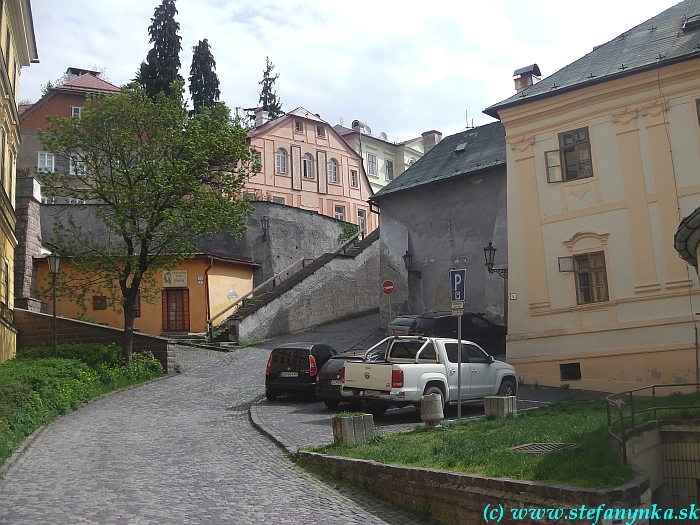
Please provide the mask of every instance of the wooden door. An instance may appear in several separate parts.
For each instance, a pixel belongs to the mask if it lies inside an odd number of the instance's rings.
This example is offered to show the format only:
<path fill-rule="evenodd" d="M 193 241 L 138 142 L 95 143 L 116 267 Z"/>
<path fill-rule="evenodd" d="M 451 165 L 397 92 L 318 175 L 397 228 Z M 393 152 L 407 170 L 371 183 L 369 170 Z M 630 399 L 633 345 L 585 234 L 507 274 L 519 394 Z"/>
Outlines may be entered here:
<path fill-rule="evenodd" d="M 190 327 L 189 308 L 189 291 L 186 289 L 167 289 L 163 291 L 163 332 L 189 332 Z"/>

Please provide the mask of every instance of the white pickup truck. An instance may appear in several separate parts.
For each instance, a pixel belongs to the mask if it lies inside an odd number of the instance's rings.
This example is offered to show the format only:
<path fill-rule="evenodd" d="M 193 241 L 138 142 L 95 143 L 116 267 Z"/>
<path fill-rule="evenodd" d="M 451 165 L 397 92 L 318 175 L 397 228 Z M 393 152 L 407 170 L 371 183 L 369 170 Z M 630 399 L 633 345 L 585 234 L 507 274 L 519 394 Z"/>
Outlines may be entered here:
<path fill-rule="evenodd" d="M 346 361 L 341 374 L 341 395 L 349 401 L 359 401 L 365 410 L 379 416 L 390 406 L 400 407 L 412 404 L 419 407 L 423 395 L 440 393 L 445 404 L 458 403 L 458 343 L 455 339 L 411 336 L 398 336 L 386 338 L 366 351 L 366 355 L 385 344 L 384 361 Z M 496 360 L 471 341 L 462 341 L 461 397 L 463 401 L 483 398 L 492 395 L 516 395 L 517 382 L 514 368 L 509 364 Z"/>

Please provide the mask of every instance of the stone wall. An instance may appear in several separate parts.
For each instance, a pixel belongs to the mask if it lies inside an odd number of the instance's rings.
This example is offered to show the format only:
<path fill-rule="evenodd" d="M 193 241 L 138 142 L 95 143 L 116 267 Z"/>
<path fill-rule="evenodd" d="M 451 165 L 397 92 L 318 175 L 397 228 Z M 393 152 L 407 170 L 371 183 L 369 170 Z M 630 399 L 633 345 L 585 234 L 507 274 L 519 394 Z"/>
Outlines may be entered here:
<path fill-rule="evenodd" d="M 17 304 L 18 300 L 31 297 L 34 284 L 33 267 L 33 256 L 41 251 L 41 226 L 40 207 L 41 191 L 38 181 L 32 177 L 18 177 L 16 184 L 16 213 L 17 217 L 16 234 L 18 241 L 14 257 L 15 291 L 16 303 L 18 307 L 26 307 L 26 304 Z"/>
<path fill-rule="evenodd" d="M 241 320 L 231 321 L 229 331 L 233 338 L 243 342 L 252 342 L 284 334 L 296 332 L 329 322 L 377 311 L 380 291 L 379 280 L 379 243 L 377 239 L 361 252 L 354 256 L 337 255 L 324 265 L 291 289 Z"/>
<path fill-rule="evenodd" d="M 121 344 L 123 331 L 119 329 L 76 320 L 57 317 L 57 340 L 59 345 L 63 343 L 100 343 L 105 344 L 114 343 Z M 32 312 L 16 308 L 14 312 L 14 323 L 18 330 L 17 339 L 17 349 L 42 345 L 53 346 L 53 316 L 47 314 Z M 164 338 L 142 334 L 134 333 L 133 346 L 133 352 L 147 351 L 152 353 L 156 359 L 160 361 L 166 374 L 174 372 L 175 360 L 174 348 L 175 342 Z"/>
<path fill-rule="evenodd" d="M 422 513 L 429 513 L 430 517 L 447 525 L 485 523 L 484 510 L 487 505 L 496 513 L 490 516 L 489 523 L 513 523 L 510 508 L 538 508 L 565 509 L 580 508 L 584 504 L 587 509 L 596 508 L 603 503 L 606 508 L 651 508 L 651 494 L 648 476 L 640 469 L 635 469 L 635 476 L 631 482 L 622 486 L 603 490 L 579 488 L 560 485 L 551 485 L 535 482 L 483 477 L 454 472 L 376 463 L 377 462 L 330 456 L 301 450 L 298 454 L 303 460 L 329 473 L 341 475 L 372 491 L 384 499 L 400 506 Z M 530 520 L 526 518 L 516 523 L 593 523 L 585 520 L 559 521 L 551 519 Z M 502 508 L 503 515 L 497 519 Z"/>

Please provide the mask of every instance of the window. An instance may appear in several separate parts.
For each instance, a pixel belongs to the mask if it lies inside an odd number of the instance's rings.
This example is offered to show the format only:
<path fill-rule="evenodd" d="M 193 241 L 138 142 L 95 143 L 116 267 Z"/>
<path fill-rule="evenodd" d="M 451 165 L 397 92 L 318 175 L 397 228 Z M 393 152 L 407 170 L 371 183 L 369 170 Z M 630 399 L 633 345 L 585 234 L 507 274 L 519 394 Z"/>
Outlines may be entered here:
<path fill-rule="evenodd" d="M 386 159 L 385 160 L 385 164 L 386 180 L 392 180 L 394 179 L 393 166 L 393 161 Z"/>
<path fill-rule="evenodd" d="M 261 157 L 260 152 L 254 149 L 252 149 L 250 153 L 250 158 L 251 168 L 254 169 L 257 167 L 258 169 L 262 169 L 261 162 Z"/>
<path fill-rule="evenodd" d="M 107 306 L 107 300 L 106 296 L 93 296 L 93 310 L 106 310 Z"/>
<path fill-rule="evenodd" d="M 376 176 L 377 174 L 377 159 L 376 155 L 369 153 L 367 155 L 367 171 L 369 175 Z"/>
<path fill-rule="evenodd" d="M 560 378 L 562 381 L 573 380 L 581 380 L 582 378 L 581 372 L 580 363 L 576 362 L 577 363 L 562 363 L 559 365 L 560 369 Z"/>
<path fill-rule="evenodd" d="M 279 148 L 276 153 L 276 169 L 277 173 L 286 174 L 286 154 L 285 149 Z"/>
<path fill-rule="evenodd" d="M 558 182 L 575 180 L 592 176 L 590 145 L 588 127 L 559 134 L 559 150 L 545 152 L 547 182 Z"/>
<path fill-rule="evenodd" d="M 338 172 L 338 167 L 337 163 L 334 159 L 330 159 L 329 164 L 328 162 L 329 176 L 329 182 L 335 183 L 339 183 Z"/>
<path fill-rule="evenodd" d="M 577 255 L 573 256 L 575 278 L 577 291 L 577 304 L 583 304 L 608 301 L 608 291 L 604 255 L 602 251 L 594 253 Z"/>
<path fill-rule="evenodd" d="M 303 122 L 296 120 L 294 122 L 294 131 L 297 132 L 303 132 Z"/>
<path fill-rule="evenodd" d="M 316 128 L 318 137 L 325 137 L 325 128 L 322 126 L 317 126 Z"/>
<path fill-rule="evenodd" d="M 272 202 L 275 203 L 282 204 L 286 204 L 286 199 L 283 197 L 276 196 L 272 196 Z"/>
<path fill-rule="evenodd" d="M 350 170 L 350 184 L 352 187 L 356 187 L 358 186 L 357 181 L 357 171 L 355 170 Z"/>
<path fill-rule="evenodd" d="M 358 227 L 361 232 L 366 231 L 366 211 L 361 209 L 358 209 L 357 214 L 357 223 Z"/>
<path fill-rule="evenodd" d="M 85 172 L 84 161 L 69 159 L 69 175 L 83 175 Z"/>
<path fill-rule="evenodd" d="M 54 154 L 45 152 L 38 152 L 38 171 L 54 172 Z"/>
<path fill-rule="evenodd" d="M 311 155 L 307 153 L 303 158 L 303 170 L 304 178 L 313 179 L 312 159 Z"/>
<path fill-rule="evenodd" d="M 334 208 L 334 215 L 335 219 L 341 220 L 344 221 L 345 219 L 345 206 L 339 205 L 335 205 Z"/>
<path fill-rule="evenodd" d="M 76 106 L 71 106 L 71 116 L 76 117 L 80 119 L 81 117 L 82 107 Z"/>

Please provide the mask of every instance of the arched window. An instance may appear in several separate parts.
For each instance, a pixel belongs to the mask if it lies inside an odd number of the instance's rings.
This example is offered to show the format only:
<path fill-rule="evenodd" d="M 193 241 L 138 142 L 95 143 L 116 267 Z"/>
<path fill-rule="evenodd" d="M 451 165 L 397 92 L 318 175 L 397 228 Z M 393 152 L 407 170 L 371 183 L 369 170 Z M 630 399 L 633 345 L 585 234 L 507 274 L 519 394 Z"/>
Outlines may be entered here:
<path fill-rule="evenodd" d="M 307 153 L 303 158 L 303 173 L 305 178 L 313 179 L 312 160 L 311 155 Z"/>
<path fill-rule="evenodd" d="M 286 164 L 287 158 L 285 149 L 279 148 L 276 153 L 276 167 L 277 173 L 286 174 Z"/>
<path fill-rule="evenodd" d="M 328 164 L 329 174 L 329 182 L 337 183 L 339 182 L 338 173 L 338 165 L 335 159 L 330 159 Z"/>

